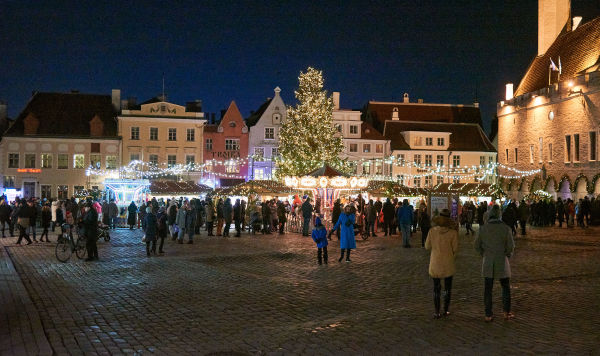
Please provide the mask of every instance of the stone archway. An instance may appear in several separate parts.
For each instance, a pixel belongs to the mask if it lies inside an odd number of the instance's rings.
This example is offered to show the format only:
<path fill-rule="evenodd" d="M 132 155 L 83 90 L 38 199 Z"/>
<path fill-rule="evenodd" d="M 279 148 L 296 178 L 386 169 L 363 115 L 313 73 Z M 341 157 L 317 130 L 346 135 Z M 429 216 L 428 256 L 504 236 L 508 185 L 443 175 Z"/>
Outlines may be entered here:
<path fill-rule="evenodd" d="M 592 186 L 594 195 L 596 195 L 600 194 L 600 174 L 597 174 L 592 181 L 593 187 Z"/>
<path fill-rule="evenodd" d="M 529 188 L 530 185 L 527 178 L 522 178 L 522 179 L 519 184 L 517 197 L 519 201 L 525 198 L 530 193 Z"/>
<path fill-rule="evenodd" d="M 549 176 L 546 178 L 544 190 L 550 194 L 554 198 L 552 199 L 557 200 L 557 198 L 558 192 L 557 194 L 558 185 L 555 178 L 553 176 Z"/>
<path fill-rule="evenodd" d="M 586 196 L 588 195 L 587 187 L 588 185 L 588 179 L 585 175 L 581 174 L 580 174 L 575 181 L 572 188 L 573 193 L 572 195 L 574 200 L 582 199 Z"/>
<path fill-rule="evenodd" d="M 562 198 L 562 200 L 565 200 L 569 198 L 572 198 L 571 188 L 571 184 L 570 180 L 568 176 L 564 176 L 559 183 L 559 189 L 557 193 L 558 197 Z"/>

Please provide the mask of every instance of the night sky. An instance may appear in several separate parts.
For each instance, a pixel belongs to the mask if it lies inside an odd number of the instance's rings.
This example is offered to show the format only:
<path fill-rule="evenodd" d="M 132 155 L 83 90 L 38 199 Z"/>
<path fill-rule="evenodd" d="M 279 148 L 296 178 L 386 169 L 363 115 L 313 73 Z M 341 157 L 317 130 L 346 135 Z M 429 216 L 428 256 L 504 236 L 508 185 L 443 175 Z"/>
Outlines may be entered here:
<path fill-rule="evenodd" d="M 122 98 L 135 97 L 141 102 L 161 93 L 163 72 L 168 101 L 184 105 L 187 100 L 202 99 L 205 112 L 218 112 L 235 99 L 244 117 L 254 110 L 280 86 L 285 103 L 293 105 L 298 73 L 310 66 L 323 70 L 327 91 L 341 91 L 341 107 L 359 109 L 369 100 L 400 100 L 404 92 L 409 92 L 412 101 L 422 97 L 425 102 L 471 104 L 477 91 L 486 131 L 495 112 L 496 102 L 503 99 L 505 82 L 515 82 L 515 88 L 537 51 L 537 1 L 478 1 L 236 1 L 54 1 L 2 0 L 0 6 L 0 99 L 9 104 L 9 116 L 13 118 L 24 108 L 33 91 L 67 92 L 73 89 L 86 93 L 110 94 L 112 88 L 122 89 Z M 573 15 L 584 16 L 584 22 L 600 15 L 600 0 L 572 0 Z"/>

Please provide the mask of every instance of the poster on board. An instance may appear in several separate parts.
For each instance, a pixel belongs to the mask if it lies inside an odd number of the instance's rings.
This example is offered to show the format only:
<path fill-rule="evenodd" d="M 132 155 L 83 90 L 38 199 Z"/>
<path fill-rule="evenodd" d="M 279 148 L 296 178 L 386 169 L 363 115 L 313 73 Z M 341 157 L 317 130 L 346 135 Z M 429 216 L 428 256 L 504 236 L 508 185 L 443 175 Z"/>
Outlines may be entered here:
<path fill-rule="evenodd" d="M 430 202 L 431 216 L 435 216 L 439 215 L 439 212 L 444 209 L 448 209 L 448 197 L 431 196 L 430 198 Z"/>

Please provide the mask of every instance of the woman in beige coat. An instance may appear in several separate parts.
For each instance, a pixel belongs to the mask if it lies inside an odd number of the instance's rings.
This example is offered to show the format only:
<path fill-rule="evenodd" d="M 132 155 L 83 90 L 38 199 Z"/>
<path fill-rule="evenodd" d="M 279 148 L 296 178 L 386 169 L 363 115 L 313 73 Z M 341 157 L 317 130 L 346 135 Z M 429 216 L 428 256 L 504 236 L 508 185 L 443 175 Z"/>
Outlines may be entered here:
<path fill-rule="evenodd" d="M 425 244 L 425 248 L 431 251 L 429 273 L 433 280 L 434 286 L 434 299 L 435 311 L 434 318 L 438 319 L 442 316 L 448 316 L 451 296 L 452 281 L 455 270 L 455 259 L 458 249 L 458 228 L 456 224 L 450 217 L 450 213 L 448 209 L 443 209 L 439 216 L 433 219 L 434 227 L 430 230 Z M 440 315 L 441 279 L 444 278 L 444 312 Z"/>

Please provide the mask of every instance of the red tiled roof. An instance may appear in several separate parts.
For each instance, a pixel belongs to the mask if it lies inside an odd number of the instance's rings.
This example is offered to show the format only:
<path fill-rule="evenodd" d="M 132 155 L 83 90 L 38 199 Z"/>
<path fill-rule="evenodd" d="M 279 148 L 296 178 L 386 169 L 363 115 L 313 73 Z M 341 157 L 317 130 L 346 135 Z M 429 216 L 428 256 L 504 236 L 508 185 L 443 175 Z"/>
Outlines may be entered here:
<path fill-rule="evenodd" d="M 31 136 L 78 137 L 90 137 L 90 122 L 97 114 L 103 125 L 102 137 L 117 137 L 117 129 L 116 112 L 112 105 L 111 95 L 102 95 L 75 93 L 53 93 L 37 92 L 31 99 L 27 105 L 17 118 L 12 126 L 6 132 L 5 136 L 24 136 L 24 120 L 29 114 L 33 114 L 39 122 L 36 134 Z"/>
<path fill-rule="evenodd" d="M 479 125 L 475 124 L 459 123 L 422 122 L 412 121 L 393 121 L 389 120 L 385 122 L 384 136 L 391 141 L 391 150 L 409 150 L 411 149 L 401 133 L 407 131 L 440 132 L 447 132 L 451 133 L 450 138 L 449 151 L 467 151 L 490 152 L 496 152 L 496 150 Z"/>
<path fill-rule="evenodd" d="M 398 108 L 398 116 L 400 121 L 442 122 L 459 123 L 473 123 L 482 125 L 481 114 L 479 107 L 468 105 L 436 104 L 418 103 L 388 102 L 383 102 L 369 101 L 367 108 L 366 119 L 378 130 L 383 131 L 386 120 L 391 120 L 394 109 Z"/>
<path fill-rule="evenodd" d="M 516 96 L 535 91 L 548 86 L 550 59 L 558 66 L 558 58 L 560 57 L 562 68 L 561 80 L 576 76 L 578 74 L 599 63 L 600 55 L 600 17 L 579 26 L 575 31 L 566 31 L 560 34 L 544 55 L 537 57 L 533 60 L 514 94 Z M 553 71 L 551 81 L 556 83 L 558 73 Z"/>
<path fill-rule="evenodd" d="M 386 140 L 386 138 L 370 124 L 366 122 L 362 122 L 361 129 L 361 139 L 378 140 Z"/>

